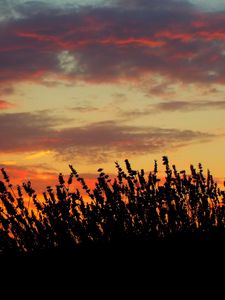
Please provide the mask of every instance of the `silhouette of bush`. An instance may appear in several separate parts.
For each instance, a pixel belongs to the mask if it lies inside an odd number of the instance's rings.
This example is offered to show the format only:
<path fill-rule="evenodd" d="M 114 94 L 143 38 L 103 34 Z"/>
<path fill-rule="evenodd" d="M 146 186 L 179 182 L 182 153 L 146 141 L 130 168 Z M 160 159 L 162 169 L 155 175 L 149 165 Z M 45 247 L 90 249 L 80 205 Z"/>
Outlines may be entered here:
<path fill-rule="evenodd" d="M 168 159 L 165 155 L 162 162 L 165 167 L 165 179 L 158 178 L 158 166 L 155 160 L 154 170 L 146 175 L 144 171 L 133 170 L 129 161 L 125 159 L 126 171 L 116 161 L 117 176 L 113 179 L 106 174 L 103 169 L 99 169 L 95 187 L 92 191 L 88 186 L 85 181 L 70 164 L 71 173 L 67 181 L 60 172 L 58 179 L 58 185 L 54 188 L 48 186 L 43 194 L 43 199 L 38 199 L 37 193 L 33 188 L 30 181 L 24 182 L 22 186 L 13 187 L 5 170 L 1 169 L 3 179 L 0 183 L 0 252 L 5 253 L 38 253 L 50 251 L 72 251 L 95 247 L 101 248 L 116 245 L 152 244 L 163 241 L 183 240 L 188 241 L 197 240 L 223 240 L 225 232 L 225 192 L 220 189 L 209 171 L 205 177 L 200 163 L 197 170 L 191 165 L 189 175 L 183 170 L 178 172 L 175 166 L 170 167 Z M 81 184 L 82 192 L 78 189 L 74 190 L 74 180 Z M 84 201 L 83 191 L 86 195 Z M 24 199 L 29 199 L 28 204 Z"/>

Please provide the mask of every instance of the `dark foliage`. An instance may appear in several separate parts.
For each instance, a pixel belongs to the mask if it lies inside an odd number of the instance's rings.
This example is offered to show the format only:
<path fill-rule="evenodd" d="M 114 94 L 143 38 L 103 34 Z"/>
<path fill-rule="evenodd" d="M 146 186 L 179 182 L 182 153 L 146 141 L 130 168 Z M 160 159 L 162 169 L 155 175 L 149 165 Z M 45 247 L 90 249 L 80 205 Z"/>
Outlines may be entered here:
<path fill-rule="evenodd" d="M 167 241 L 202 241 L 213 240 L 217 241 L 225 239 L 225 193 L 217 185 L 209 171 L 205 177 L 200 163 L 197 170 L 191 165 L 189 175 L 184 171 L 178 172 L 175 166 L 170 167 L 167 157 L 163 157 L 163 164 L 165 168 L 165 179 L 159 179 L 157 162 L 155 161 L 154 170 L 146 175 L 144 171 L 133 170 L 129 161 L 125 159 L 126 171 L 116 162 L 116 168 L 118 173 L 116 178 L 110 179 L 103 169 L 99 169 L 95 188 L 91 190 L 73 167 L 70 165 L 71 173 L 67 180 L 59 173 L 58 184 L 54 189 L 48 186 L 43 194 L 43 199 L 39 199 L 29 180 L 16 188 L 11 183 L 8 174 L 2 168 L 3 181 L 0 181 L 0 253 L 31 253 L 36 254 L 51 251 L 67 253 L 87 249 L 105 249 L 119 245 L 126 245 L 127 249 L 136 244 L 149 246 Z M 76 188 L 77 182 L 81 184 L 82 192 Z"/>

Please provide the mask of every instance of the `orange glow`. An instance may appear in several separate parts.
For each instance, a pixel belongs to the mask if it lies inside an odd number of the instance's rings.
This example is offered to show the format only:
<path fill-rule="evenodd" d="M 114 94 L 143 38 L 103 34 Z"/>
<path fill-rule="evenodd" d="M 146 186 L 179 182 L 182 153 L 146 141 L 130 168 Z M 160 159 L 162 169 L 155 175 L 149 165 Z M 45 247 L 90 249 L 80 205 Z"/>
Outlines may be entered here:
<path fill-rule="evenodd" d="M 53 154 L 53 151 L 47 150 L 48 151 L 43 151 L 35 152 L 26 156 L 25 159 L 29 160 L 38 159 L 42 157 L 47 156 Z"/>
<path fill-rule="evenodd" d="M 15 104 L 13 104 L 7 101 L 3 100 L 0 99 L 0 110 L 8 109 L 11 108 L 15 107 Z"/>

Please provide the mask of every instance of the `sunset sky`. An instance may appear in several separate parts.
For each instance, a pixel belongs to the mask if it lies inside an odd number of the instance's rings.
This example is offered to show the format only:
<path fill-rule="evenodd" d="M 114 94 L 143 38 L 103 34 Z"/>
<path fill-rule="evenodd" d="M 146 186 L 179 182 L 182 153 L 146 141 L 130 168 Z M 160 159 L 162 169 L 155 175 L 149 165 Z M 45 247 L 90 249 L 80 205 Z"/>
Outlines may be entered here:
<path fill-rule="evenodd" d="M 69 173 L 69 162 L 90 180 L 95 177 L 99 167 L 103 167 L 108 173 L 114 173 L 114 160 L 122 162 L 128 157 L 134 168 L 150 170 L 153 166 L 154 159 L 161 161 L 162 155 L 168 155 L 171 162 L 183 169 L 199 162 L 211 170 L 215 177 L 222 180 L 225 174 L 225 1 L 197 0 L 188 1 L 182 0 L 79 0 L 48 0 L 42 1 L 0 0 L 0 163 L 16 181 L 30 179 L 38 186 L 48 185 L 59 172 Z"/>

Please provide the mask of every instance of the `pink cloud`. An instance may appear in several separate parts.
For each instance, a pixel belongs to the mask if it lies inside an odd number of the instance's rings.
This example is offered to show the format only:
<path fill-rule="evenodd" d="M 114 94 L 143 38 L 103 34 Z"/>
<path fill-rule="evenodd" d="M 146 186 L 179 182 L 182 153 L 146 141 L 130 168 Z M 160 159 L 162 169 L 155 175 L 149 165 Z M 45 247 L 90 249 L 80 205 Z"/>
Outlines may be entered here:
<path fill-rule="evenodd" d="M 131 1 L 119 0 L 116 5 L 108 6 L 84 7 L 80 10 L 76 9 L 65 10 L 44 6 L 43 10 L 40 5 L 35 13 L 37 7 L 33 4 L 20 8 L 23 18 L 16 20 L 12 19 L 2 24 L 5 29 L 0 31 L 0 38 L 2 42 L 0 46 L 0 66 L 1 70 L 0 79 L 1 86 L 22 81 L 30 81 L 44 83 L 44 78 L 50 74 L 54 74 L 69 81 L 80 80 L 99 83 L 104 82 L 117 82 L 123 80 L 139 80 L 146 75 L 159 74 L 174 80 L 207 84 L 224 82 L 225 74 L 224 62 L 225 20 L 223 12 L 208 13 L 197 10 L 190 3 L 183 1 L 160 1 L 160 6 L 156 0 L 143 1 Z M 69 56 L 75 60 L 74 66 L 68 73 L 60 66 L 59 57 L 63 51 L 67 51 Z"/>

